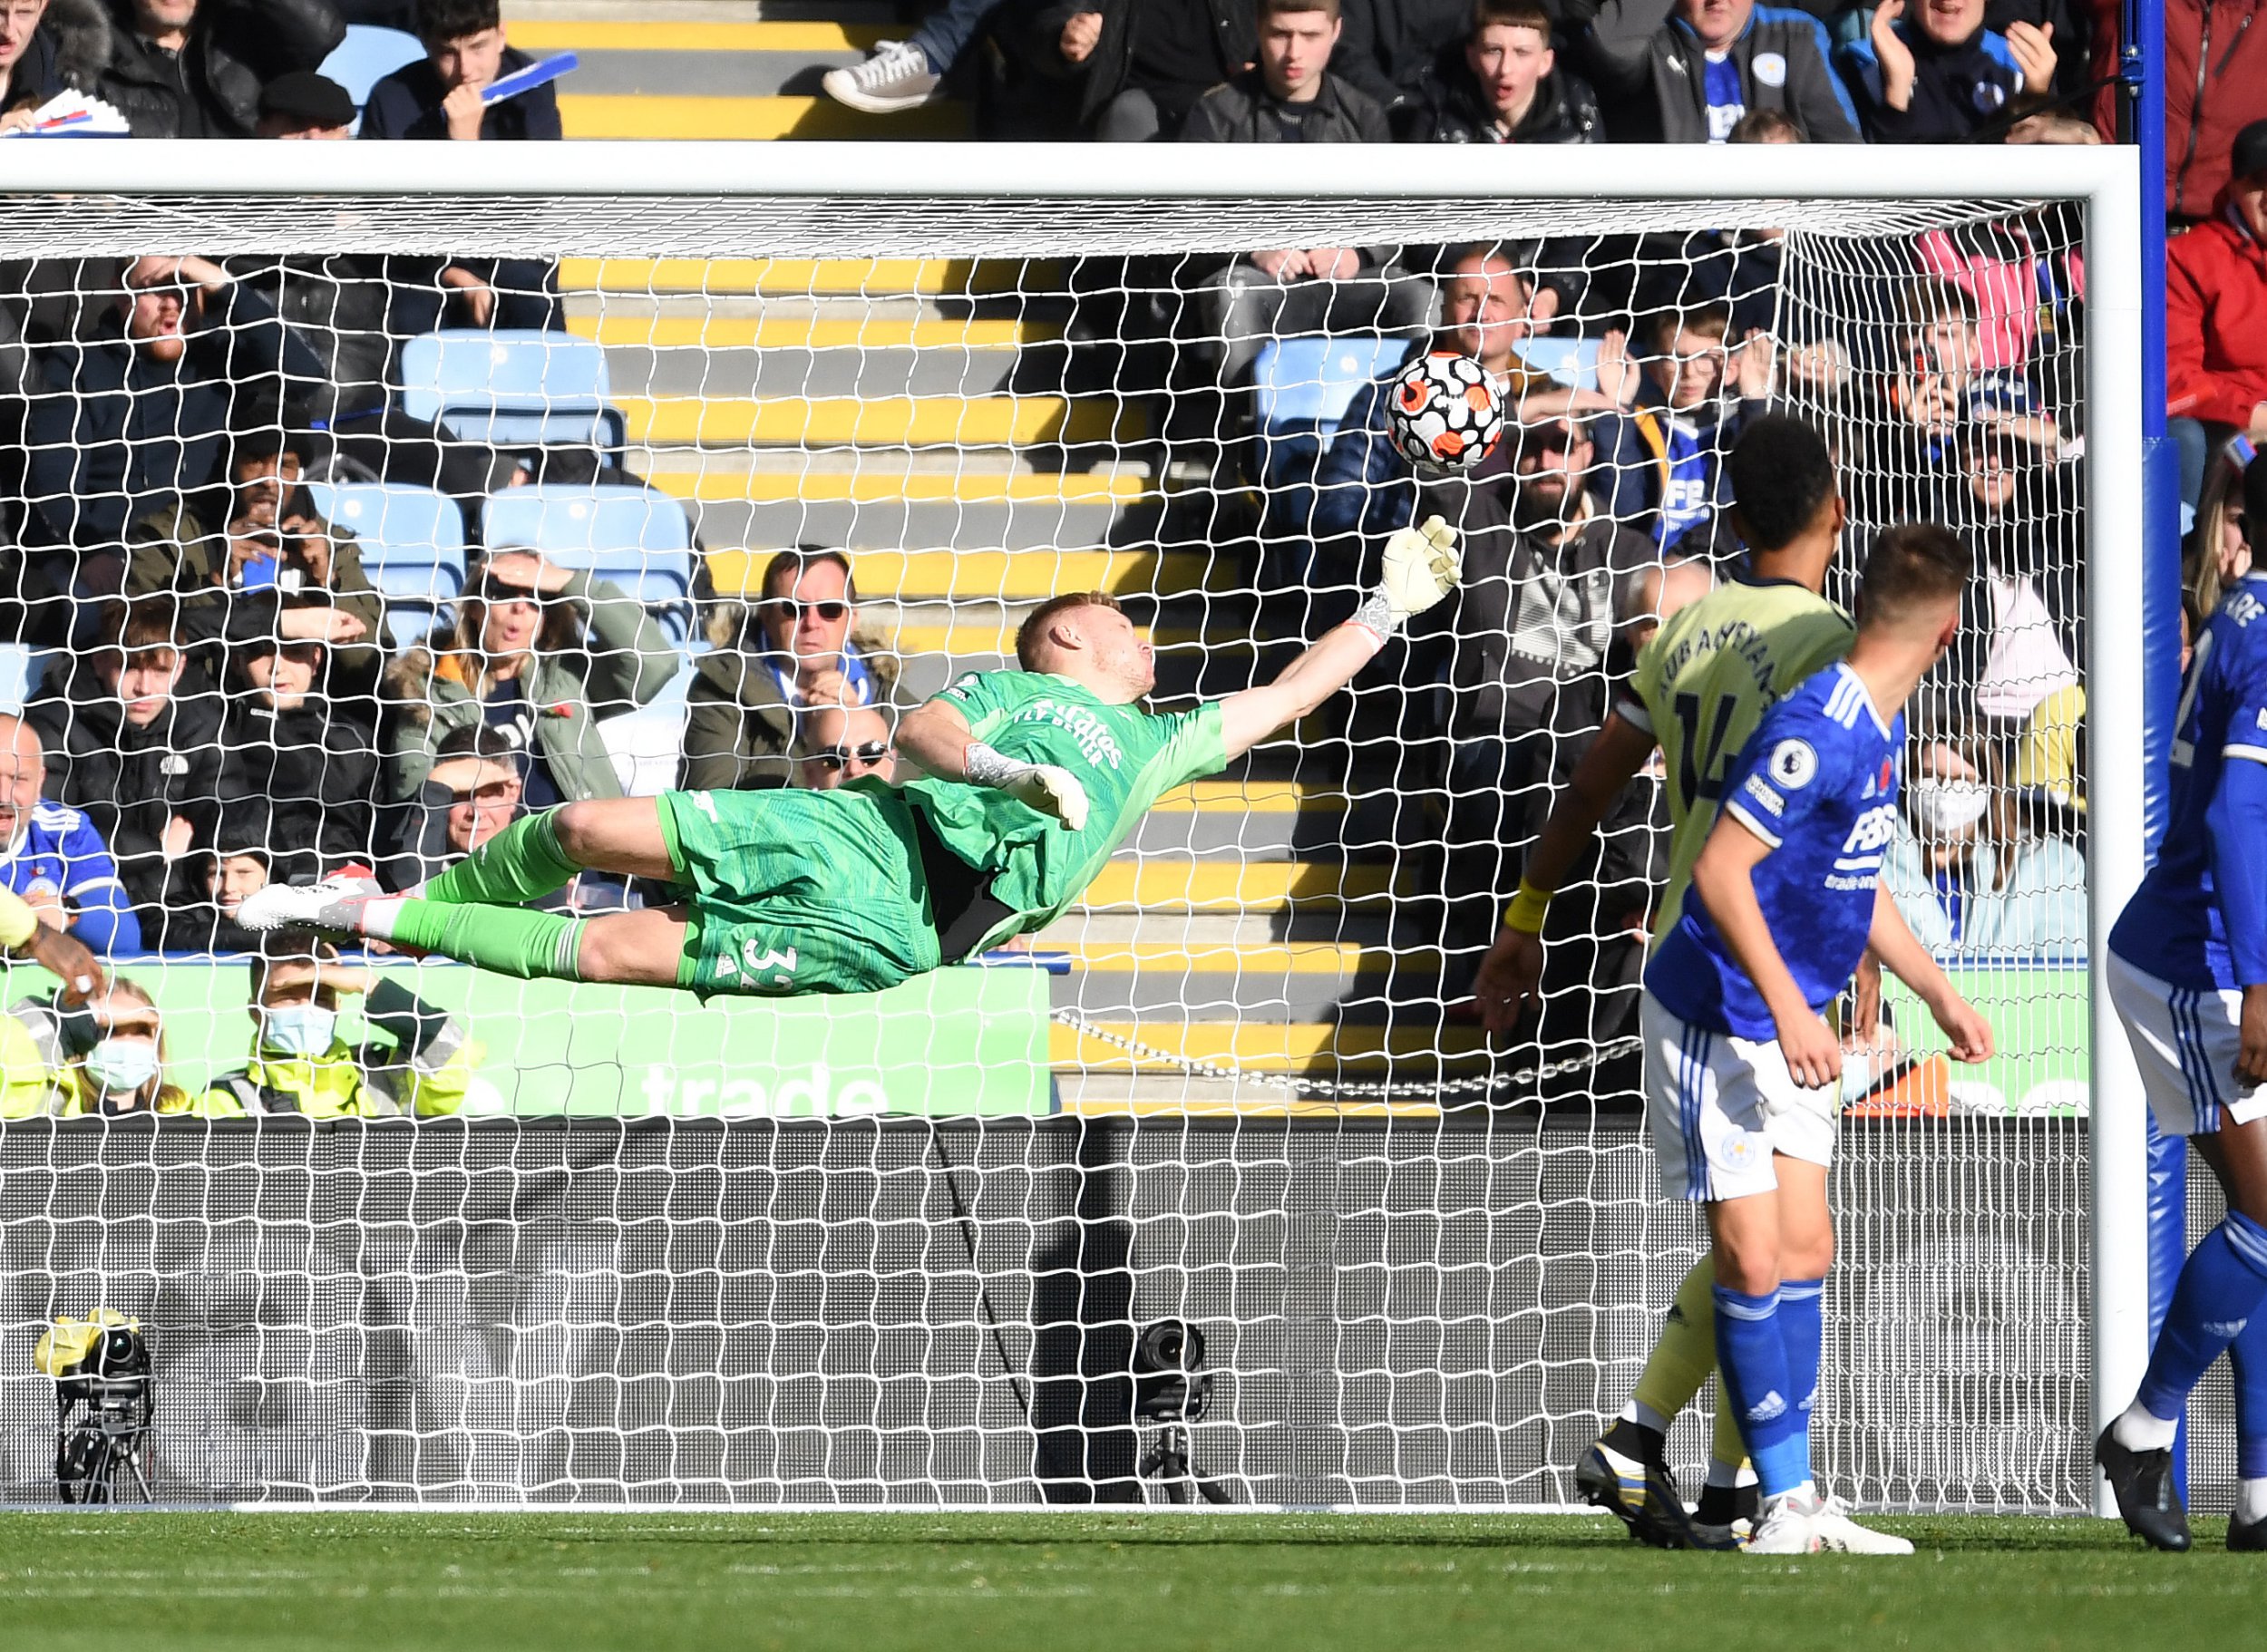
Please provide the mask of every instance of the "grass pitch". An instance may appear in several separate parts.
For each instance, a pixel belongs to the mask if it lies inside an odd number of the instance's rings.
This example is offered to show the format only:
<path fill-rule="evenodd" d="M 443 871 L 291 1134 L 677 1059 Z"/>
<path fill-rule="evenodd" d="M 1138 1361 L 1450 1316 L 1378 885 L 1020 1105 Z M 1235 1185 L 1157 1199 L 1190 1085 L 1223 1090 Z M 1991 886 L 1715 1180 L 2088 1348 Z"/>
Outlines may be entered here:
<path fill-rule="evenodd" d="M 2110 1522 L 1980 1518 L 1883 1521 L 1920 1547 L 1910 1560 L 1822 1557 L 1791 1561 L 1640 1550 L 1603 1519 L 1495 1516 L 1178 1515 L 220 1514 L 71 1512 L 0 1516 L 0 1647 L 170 1652 L 175 1648 L 575 1652 L 581 1648 L 780 1648 L 782 1652 L 1046 1647 L 1086 1652 L 1196 1647 L 1416 1652 L 1470 1647 L 1918 1646 L 1939 1652 L 2029 1647 L 2252 1645 L 2267 1595 L 2267 1557 L 2226 1555 L 2218 1522 L 2203 1522 L 2195 1554 L 2148 1554 Z"/>

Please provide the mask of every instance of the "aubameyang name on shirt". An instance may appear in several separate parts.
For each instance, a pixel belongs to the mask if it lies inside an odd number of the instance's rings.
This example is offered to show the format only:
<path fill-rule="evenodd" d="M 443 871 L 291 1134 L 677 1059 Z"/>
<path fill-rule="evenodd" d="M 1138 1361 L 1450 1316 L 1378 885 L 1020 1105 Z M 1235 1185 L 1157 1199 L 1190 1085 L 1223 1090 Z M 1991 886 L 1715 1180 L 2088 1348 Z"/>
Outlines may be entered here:
<path fill-rule="evenodd" d="M 1660 679 L 1665 684 L 1675 681 L 1697 655 L 1733 650 L 1749 670 L 1757 686 L 1767 693 L 1772 690 L 1776 666 L 1769 651 L 1767 635 L 1745 619 L 1731 619 L 1714 628 L 1704 628 L 1679 641 L 1664 661 Z"/>
<path fill-rule="evenodd" d="M 1094 765 L 1106 765 L 1115 772 L 1123 767 L 1123 753 L 1108 726 L 1091 708 L 1043 697 L 1031 702 L 1011 713 L 1010 723 L 1046 722 L 1065 731 L 1076 741 L 1084 756 Z"/>

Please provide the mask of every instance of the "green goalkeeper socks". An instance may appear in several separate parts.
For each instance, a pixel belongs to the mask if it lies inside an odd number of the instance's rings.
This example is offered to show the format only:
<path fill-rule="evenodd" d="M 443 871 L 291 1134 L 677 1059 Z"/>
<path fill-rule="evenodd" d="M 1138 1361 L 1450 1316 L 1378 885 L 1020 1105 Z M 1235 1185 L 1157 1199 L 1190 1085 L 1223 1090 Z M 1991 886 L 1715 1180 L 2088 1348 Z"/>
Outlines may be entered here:
<path fill-rule="evenodd" d="M 417 893 L 422 900 L 446 905 L 520 906 L 563 888 L 581 868 L 565 855 L 558 839 L 555 811 L 548 811 L 516 820 L 462 861 L 431 879 Z"/>
<path fill-rule="evenodd" d="M 562 914 L 509 907 L 447 904 L 430 899 L 412 898 L 402 900 L 391 922 L 390 938 L 401 944 L 521 979 L 548 978 L 579 981 L 578 953 L 584 919 Z"/>

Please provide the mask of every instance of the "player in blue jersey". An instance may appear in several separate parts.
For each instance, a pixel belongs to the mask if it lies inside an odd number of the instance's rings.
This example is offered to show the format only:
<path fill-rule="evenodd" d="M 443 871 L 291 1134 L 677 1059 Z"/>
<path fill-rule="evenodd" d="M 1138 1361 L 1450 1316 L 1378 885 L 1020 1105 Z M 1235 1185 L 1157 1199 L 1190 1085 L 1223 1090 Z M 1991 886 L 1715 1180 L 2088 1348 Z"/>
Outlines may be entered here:
<path fill-rule="evenodd" d="M 1911 1552 L 1911 1544 L 1862 1529 L 1819 1498 L 1811 1473 L 1808 1433 L 1821 1351 L 1823 1283 L 1834 1246 L 1826 1190 L 1842 1065 L 1842 1041 L 1821 1014 L 1849 983 L 1868 945 L 1929 1008 L 1961 1061 L 1988 1059 L 1991 1033 L 1909 931 L 1880 881 L 1882 858 L 1894 833 L 1905 699 L 1956 634 L 1970 559 L 1956 539 L 1939 526 L 1905 524 L 1881 536 L 1863 571 L 1855 637 L 1847 659 L 1819 671 L 1769 710 L 1727 773 L 1720 812 L 1694 865 L 1689 899 L 1646 967 L 1642 1005 L 1648 1120 L 1667 1193 L 1706 1203 L 1714 1259 L 1717 1369 L 1760 1482 L 1763 1502 L 1748 1552 Z"/>
<path fill-rule="evenodd" d="M 2136 1398 L 2101 1435 L 2096 1451 L 2128 1528 L 2159 1550 L 2187 1550 L 2192 1538 L 2172 1480 L 2171 1451 L 2186 1395 L 2223 1348 L 2234 1373 L 2240 1488 L 2225 1539 L 2229 1550 L 2267 1550 L 2267 460 L 2253 460 L 2243 476 L 2246 531 L 2254 562 L 2197 637 L 2178 709 L 2172 761 L 2171 812 L 2161 850 L 2110 934 L 2107 984 L 2160 1128 L 2193 1139 L 2224 1190 L 2229 1214 L 2188 1256 Z"/>

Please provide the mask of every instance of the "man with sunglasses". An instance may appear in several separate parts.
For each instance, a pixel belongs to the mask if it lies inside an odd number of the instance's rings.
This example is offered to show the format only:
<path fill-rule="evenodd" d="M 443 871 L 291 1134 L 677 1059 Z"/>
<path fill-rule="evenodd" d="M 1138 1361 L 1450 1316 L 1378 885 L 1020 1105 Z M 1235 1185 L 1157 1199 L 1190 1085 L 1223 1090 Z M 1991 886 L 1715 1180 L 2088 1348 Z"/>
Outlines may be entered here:
<path fill-rule="evenodd" d="M 735 790 L 792 785 L 798 780 L 798 747 L 811 743 L 804 724 L 816 711 L 829 707 L 887 706 L 895 705 L 894 660 L 864 651 L 851 635 L 858 610 L 850 562 L 841 550 L 800 547 L 777 553 L 765 567 L 758 601 L 743 609 L 728 604 L 711 637 L 717 646 L 700 658 L 691 687 L 678 782 L 684 790 Z"/>
<path fill-rule="evenodd" d="M 899 788 L 871 774 L 832 791 L 674 792 L 657 798 L 585 800 L 516 821 L 462 861 L 404 897 L 384 897 L 368 881 L 339 878 L 306 889 L 268 888 L 245 900 L 238 919 L 256 932 L 293 928 L 378 939 L 524 978 L 558 978 L 774 996 L 879 990 L 1046 926 L 1076 900 L 1162 793 L 1225 765 L 1324 704 L 1370 662 L 1409 617 L 1437 606 L 1456 585 L 1461 562 L 1455 532 L 1437 518 L 1387 540 L 1381 579 L 1353 618 L 1330 629 L 1271 681 L 1182 712 L 1153 714 L 1142 705 L 1156 684 L 1153 649 L 1108 593 L 1070 593 L 1039 605 L 1017 634 L 1018 670 L 968 674 L 900 724 L 897 753 L 926 773 Z M 663 880 L 679 892 L 673 904 L 584 919 L 527 907 L 591 868 Z"/>
<path fill-rule="evenodd" d="M 871 707 L 821 707 L 805 718 L 805 738 L 799 767 L 800 784 L 813 791 L 831 791 L 871 773 L 886 782 L 895 780 L 896 771 L 889 723 L 881 713 Z"/>

